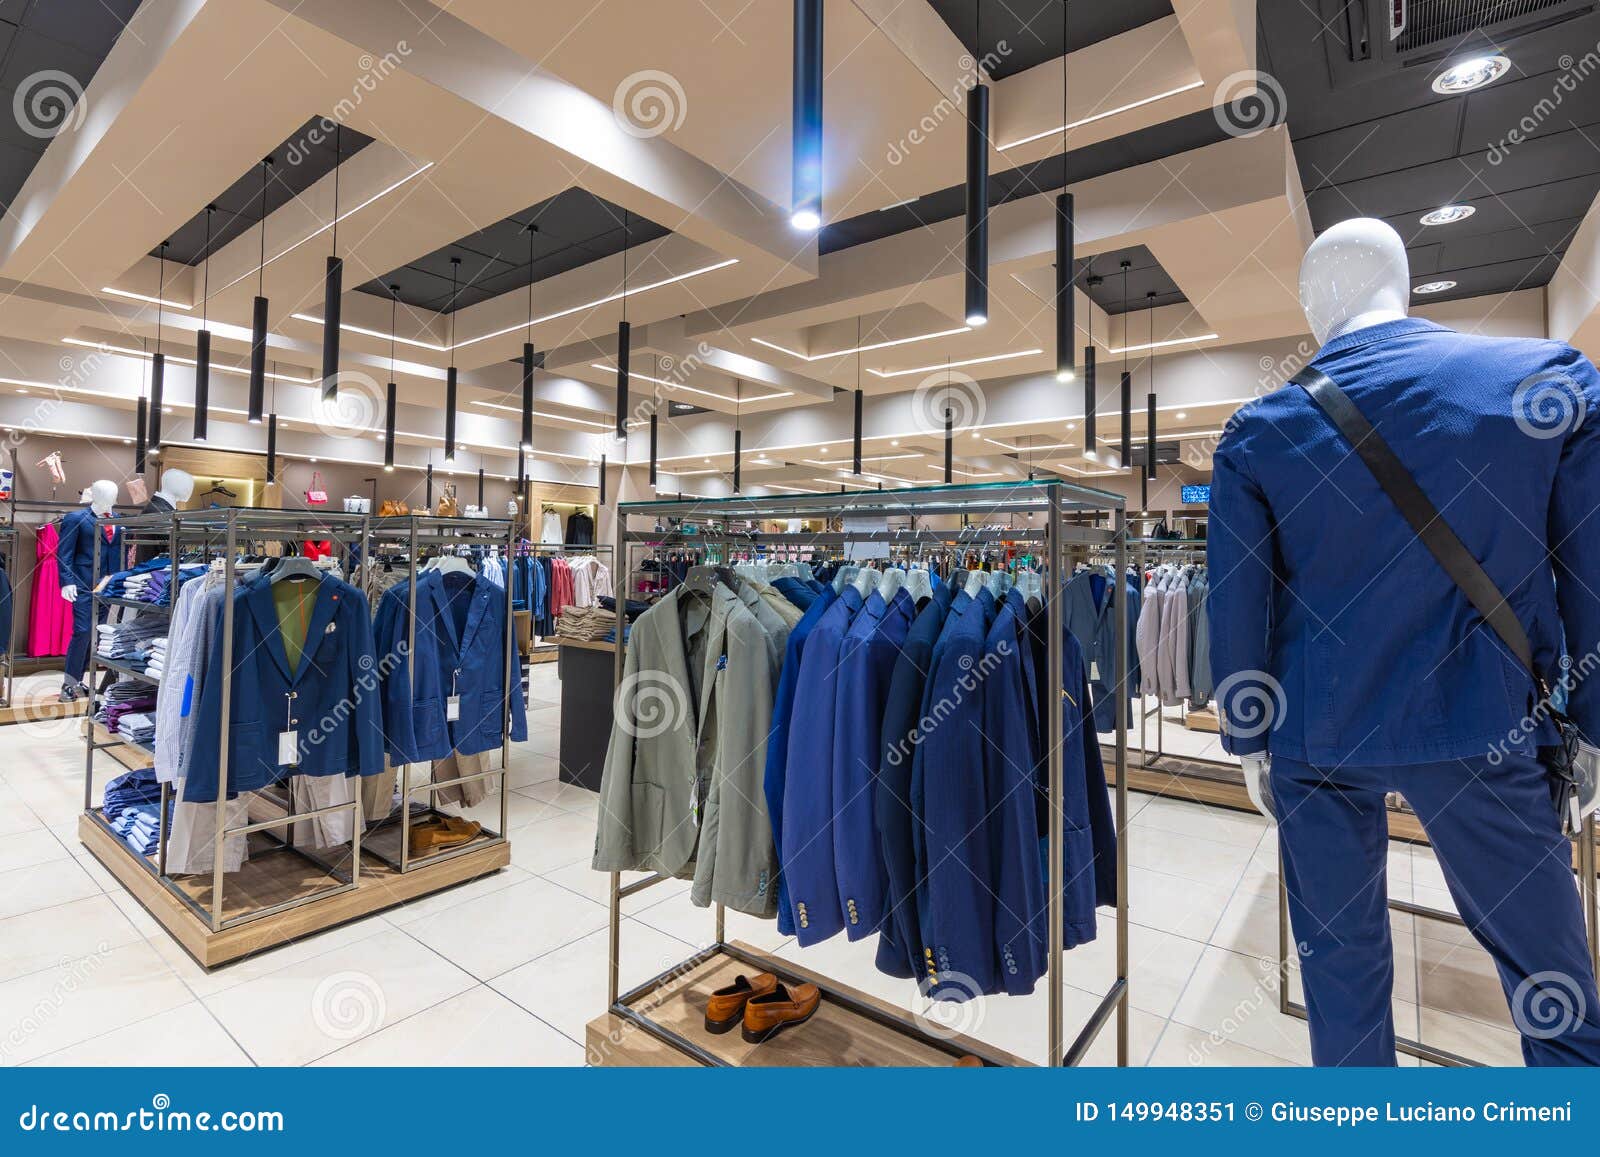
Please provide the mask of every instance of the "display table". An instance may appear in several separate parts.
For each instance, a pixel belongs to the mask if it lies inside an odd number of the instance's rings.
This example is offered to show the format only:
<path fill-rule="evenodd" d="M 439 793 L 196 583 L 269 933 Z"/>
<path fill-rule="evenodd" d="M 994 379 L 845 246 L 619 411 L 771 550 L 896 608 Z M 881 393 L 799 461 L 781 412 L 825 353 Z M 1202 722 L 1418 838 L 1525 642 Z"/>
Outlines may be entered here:
<path fill-rule="evenodd" d="M 615 644 L 602 641 L 564 640 L 555 637 L 559 652 L 558 675 L 562 683 L 560 745 L 559 749 L 560 781 L 599 792 L 613 715 Z"/>

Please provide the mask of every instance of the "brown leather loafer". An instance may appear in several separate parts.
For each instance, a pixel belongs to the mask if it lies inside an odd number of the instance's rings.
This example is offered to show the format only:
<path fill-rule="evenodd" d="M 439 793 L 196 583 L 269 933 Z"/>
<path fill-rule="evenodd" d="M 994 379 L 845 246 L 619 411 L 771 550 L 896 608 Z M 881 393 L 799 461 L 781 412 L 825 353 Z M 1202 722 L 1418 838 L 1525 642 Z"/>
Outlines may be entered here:
<path fill-rule="evenodd" d="M 412 826 L 410 834 L 411 840 L 411 854 L 424 855 L 470 842 L 476 838 L 481 830 L 481 825 L 474 821 L 464 821 L 451 817 L 436 817 Z"/>
<path fill-rule="evenodd" d="M 761 973 L 750 979 L 742 975 L 737 976 L 734 984 L 714 991 L 708 1000 L 705 1015 L 705 1028 L 709 1033 L 720 1035 L 729 1032 L 741 1023 L 747 1003 L 753 998 L 770 994 L 778 987 L 778 980 L 773 974 Z"/>
<path fill-rule="evenodd" d="M 805 983 L 795 984 L 792 989 L 780 983 L 772 993 L 749 1000 L 745 1007 L 742 1028 L 742 1037 L 747 1043 L 758 1044 L 767 1041 L 785 1029 L 805 1023 L 820 1007 L 821 993 L 816 985 Z"/>

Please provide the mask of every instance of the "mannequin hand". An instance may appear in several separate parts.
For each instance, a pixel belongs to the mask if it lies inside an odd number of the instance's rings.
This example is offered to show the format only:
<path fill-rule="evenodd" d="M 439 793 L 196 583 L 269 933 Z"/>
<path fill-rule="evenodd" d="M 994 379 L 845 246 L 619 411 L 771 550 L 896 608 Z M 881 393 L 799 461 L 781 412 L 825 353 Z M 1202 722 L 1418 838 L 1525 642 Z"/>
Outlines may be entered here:
<path fill-rule="evenodd" d="M 1270 821 L 1275 823 L 1277 819 L 1275 813 L 1270 782 L 1270 757 L 1242 755 L 1241 760 L 1246 785 L 1250 800 L 1257 810 Z"/>
<path fill-rule="evenodd" d="M 61 597 L 67 602 L 72 603 L 76 601 L 78 592 L 76 585 L 66 585 L 61 588 Z"/>
<path fill-rule="evenodd" d="M 1600 809 L 1600 750 L 1580 741 L 1575 766 L 1579 780 L 1577 797 L 1578 817 L 1580 821 Z"/>

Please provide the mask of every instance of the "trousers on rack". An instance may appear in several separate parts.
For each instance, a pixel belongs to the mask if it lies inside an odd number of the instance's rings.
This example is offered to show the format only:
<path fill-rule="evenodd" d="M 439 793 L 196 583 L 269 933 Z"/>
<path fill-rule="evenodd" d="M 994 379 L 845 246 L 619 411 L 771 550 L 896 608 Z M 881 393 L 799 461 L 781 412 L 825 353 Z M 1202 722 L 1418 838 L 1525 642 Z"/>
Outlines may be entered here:
<path fill-rule="evenodd" d="M 446 758 L 434 762 L 432 771 L 434 783 L 444 783 L 490 771 L 492 757 L 498 753 L 498 748 L 490 751 L 468 754 L 453 751 Z M 466 807 L 473 807 L 487 799 L 491 792 L 491 779 L 477 779 L 443 788 L 434 794 L 434 803 Z"/>
<path fill-rule="evenodd" d="M 80 589 L 76 600 L 72 603 L 73 629 L 64 664 L 65 674 L 76 682 L 81 683 L 86 670 L 90 648 L 94 640 L 93 608 L 94 604 L 92 592 Z M 101 606 L 99 616 L 99 622 L 106 622 L 107 607 Z"/>
<path fill-rule="evenodd" d="M 1429 835 L 1459 913 L 1496 965 L 1529 1065 L 1600 1065 L 1600 1008 L 1568 842 L 1562 835 L 1542 767 L 1532 758 L 1512 754 L 1493 765 L 1487 757 L 1416 765 L 1322 768 L 1274 755 L 1270 768 L 1292 924 L 1300 952 L 1314 1063 L 1319 1065 L 1392 1066 L 1396 1061 L 1391 995 L 1394 968 L 1387 894 L 1388 819 L 1385 792 L 1400 791 L 1414 810 Z"/>

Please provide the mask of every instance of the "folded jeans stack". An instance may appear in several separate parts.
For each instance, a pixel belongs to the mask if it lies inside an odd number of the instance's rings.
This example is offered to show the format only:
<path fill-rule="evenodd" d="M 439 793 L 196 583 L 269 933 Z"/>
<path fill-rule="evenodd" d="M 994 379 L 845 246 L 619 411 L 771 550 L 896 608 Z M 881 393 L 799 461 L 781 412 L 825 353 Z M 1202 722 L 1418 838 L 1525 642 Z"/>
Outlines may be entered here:
<path fill-rule="evenodd" d="M 557 621 L 557 636 L 561 638 L 595 642 L 604 638 L 615 630 L 616 618 L 614 611 L 608 611 L 598 607 L 581 607 L 572 604 L 562 610 Z"/>

